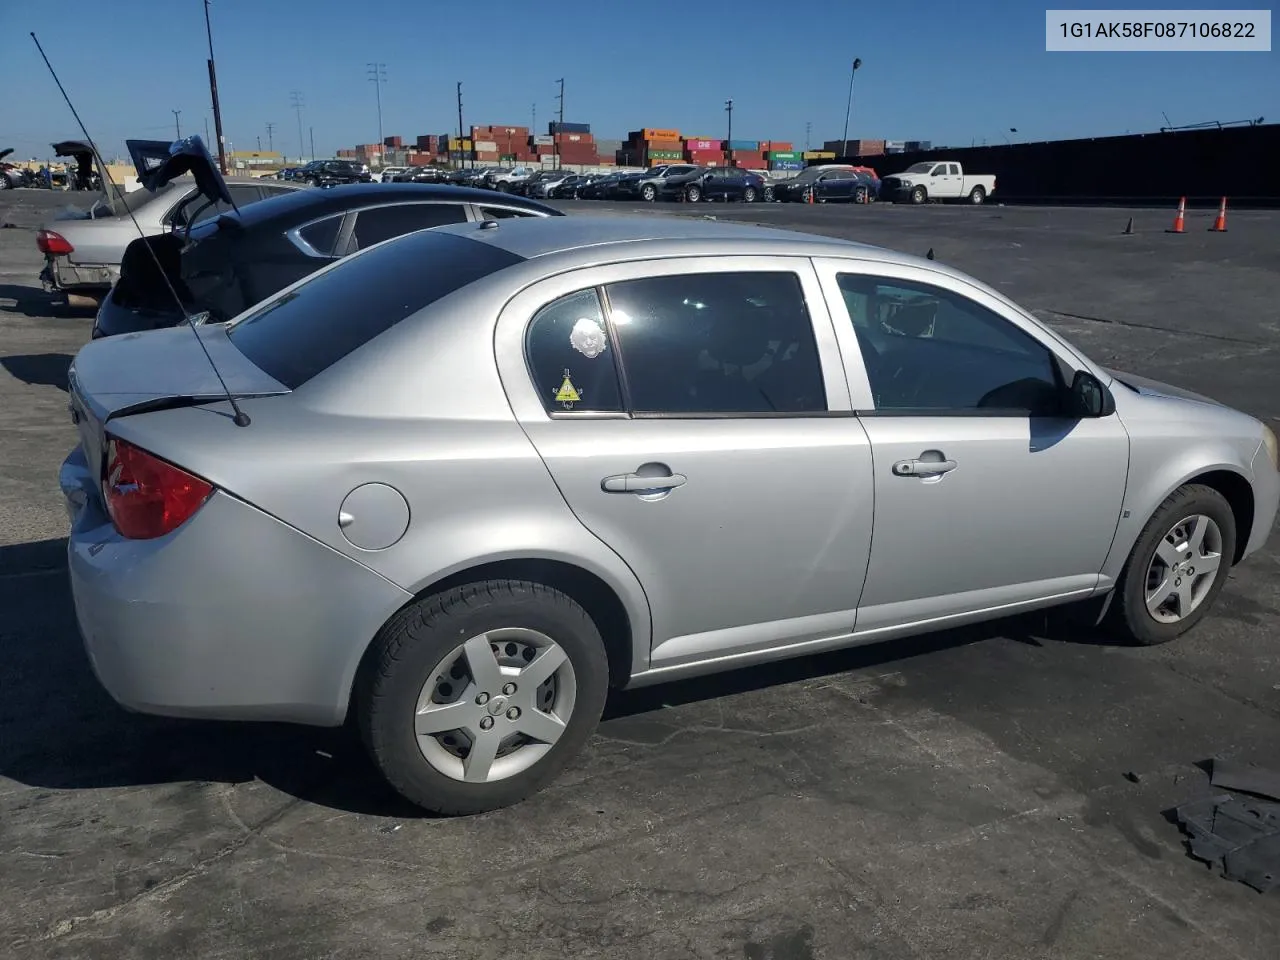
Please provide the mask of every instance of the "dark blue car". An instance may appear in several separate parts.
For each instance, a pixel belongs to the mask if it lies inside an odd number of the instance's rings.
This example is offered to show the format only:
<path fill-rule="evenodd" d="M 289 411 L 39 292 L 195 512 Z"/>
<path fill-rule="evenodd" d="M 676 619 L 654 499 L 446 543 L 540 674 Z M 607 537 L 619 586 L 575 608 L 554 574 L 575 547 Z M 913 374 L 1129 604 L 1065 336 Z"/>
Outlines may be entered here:
<path fill-rule="evenodd" d="M 694 171 L 690 173 L 667 178 L 660 186 L 661 196 L 667 199 L 682 199 L 689 202 L 697 202 L 705 200 L 740 200 L 747 202 L 770 199 L 766 182 L 763 177 L 753 171 L 735 167 L 714 167 Z"/>

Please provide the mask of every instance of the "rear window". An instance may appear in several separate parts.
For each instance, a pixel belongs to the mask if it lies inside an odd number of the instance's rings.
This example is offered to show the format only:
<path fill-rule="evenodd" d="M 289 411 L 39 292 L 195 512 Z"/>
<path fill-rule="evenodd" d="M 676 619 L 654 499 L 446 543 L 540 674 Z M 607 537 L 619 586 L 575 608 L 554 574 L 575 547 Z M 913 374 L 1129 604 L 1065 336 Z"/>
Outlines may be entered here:
<path fill-rule="evenodd" d="M 493 246 L 453 235 L 424 232 L 404 236 L 368 254 L 355 256 L 287 293 L 277 296 L 229 329 L 230 341 L 253 363 L 286 386 L 295 389 L 415 312 L 479 279 L 522 261 L 521 257 Z"/>

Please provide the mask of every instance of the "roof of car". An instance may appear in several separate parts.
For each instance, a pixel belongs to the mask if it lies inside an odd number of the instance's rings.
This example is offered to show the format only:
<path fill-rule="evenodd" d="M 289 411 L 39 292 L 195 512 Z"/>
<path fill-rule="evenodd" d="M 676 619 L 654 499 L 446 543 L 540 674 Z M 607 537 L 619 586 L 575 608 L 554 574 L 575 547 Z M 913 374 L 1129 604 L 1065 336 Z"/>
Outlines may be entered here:
<path fill-rule="evenodd" d="M 474 223 L 436 227 L 435 232 L 448 232 L 493 245 L 526 259 L 566 252 L 586 247 L 643 242 L 696 241 L 725 244 L 731 242 L 743 243 L 805 245 L 813 255 L 822 255 L 823 248 L 832 253 L 890 260 L 909 257 L 873 246 L 832 238 L 736 222 L 675 216 L 607 216 L 584 215 L 552 218 L 512 218 L 488 222 L 497 226 L 484 226 Z"/>
<path fill-rule="evenodd" d="M 245 207 L 239 214 L 240 225 L 247 227 L 279 219 L 296 220 L 300 217 L 317 218 L 332 213 L 369 206 L 414 201 L 451 201 L 457 203 L 482 203 L 492 206 L 511 206 L 545 211 L 551 208 L 532 200 L 482 189 L 419 183 L 362 183 L 342 185 L 323 189 L 301 189 Z"/>

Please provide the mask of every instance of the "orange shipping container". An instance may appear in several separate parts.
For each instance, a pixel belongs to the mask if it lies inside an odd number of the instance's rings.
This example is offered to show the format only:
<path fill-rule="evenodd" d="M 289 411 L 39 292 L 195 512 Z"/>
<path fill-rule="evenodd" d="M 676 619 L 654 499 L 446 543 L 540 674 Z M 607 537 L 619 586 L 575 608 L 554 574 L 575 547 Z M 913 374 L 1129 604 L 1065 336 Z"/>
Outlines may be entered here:
<path fill-rule="evenodd" d="M 793 146 L 791 142 L 777 141 L 763 141 L 760 145 L 761 151 L 766 151 L 789 152 L 793 151 Z"/>
<path fill-rule="evenodd" d="M 681 138 L 679 131 L 671 129 L 645 128 L 641 131 L 643 140 L 648 141 L 679 141 Z"/>
<path fill-rule="evenodd" d="M 651 139 L 645 141 L 644 146 L 647 151 L 674 151 L 679 152 L 683 150 L 684 146 L 684 142 L 679 140 L 659 139 Z"/>

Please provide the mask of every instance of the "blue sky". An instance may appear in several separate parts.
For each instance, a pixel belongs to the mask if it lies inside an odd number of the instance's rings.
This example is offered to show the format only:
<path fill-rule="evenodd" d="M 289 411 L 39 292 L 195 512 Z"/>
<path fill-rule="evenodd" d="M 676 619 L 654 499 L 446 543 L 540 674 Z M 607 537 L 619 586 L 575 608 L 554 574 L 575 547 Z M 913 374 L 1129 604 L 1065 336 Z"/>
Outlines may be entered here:
<path fill-rule="evenodd" d="M 455 82 L 463 81 L 465 123 L 529 124 L 534 103 L 540 128 L 553 116 L 557 77 L 566 79 L 566 120 L 590 123 L 597 137 L 618 137 L 643 126 L 677 128 L 687 135 L 724 136 L 724 99 L 734 98 L 734 138 L 804 141 L 808 122 L 814 143 L 841 137 L 851 60 L 860 56 L 849 137 L 924 139 L 946 144 L 1104 135 L 1156 130 L 1165 111 L 1175 124 L 1258 117 L 1280 122 L 1280 53 L 1045 53 L 1044 6 L 1023 2 L 917 0 L 872 4 L 815 2 L 787 5 L 756 0 L 617 3 L 354 3 L 349 0 L 214 0 L 212 14 L 225 132 L 235 149 L 267 148 L 266 122 L 275 122 L 274 146 L 298 154 L 298 127 L 289 92 L 303 93 L 303 129 L 313 128 L 318 153 L 377 139 L 374 87 L 365 77 L 368 61 L 386 63 L 382 121 L 386 136 L 445 132 L 456 128 Z M 179 109 L 182 133 L 203 132 L 210 111 L 202 0 L 116 0 L 81 8 L 24 4 L 5 11 L 0 39 L 0 74 L 7 94 L 0 116 L 0 147 L 15 146 L 18 156 L 44 155 L 51 140 L 78 136 L 74 123 L 27 33 L 34 29 L 103 153 L 122 151 L 125 137 L 166 137 L 174 132 L 172 109 Z M 1199 2 L 1199 8 L 1248 6 Z"/>

